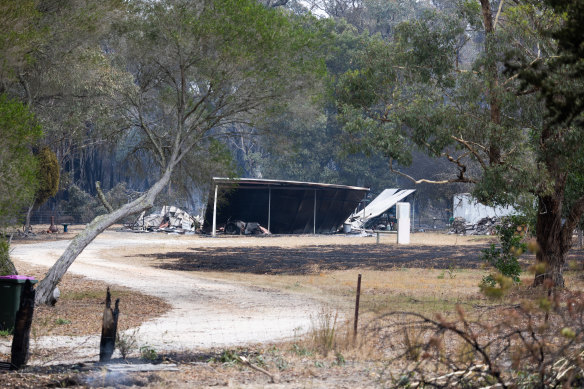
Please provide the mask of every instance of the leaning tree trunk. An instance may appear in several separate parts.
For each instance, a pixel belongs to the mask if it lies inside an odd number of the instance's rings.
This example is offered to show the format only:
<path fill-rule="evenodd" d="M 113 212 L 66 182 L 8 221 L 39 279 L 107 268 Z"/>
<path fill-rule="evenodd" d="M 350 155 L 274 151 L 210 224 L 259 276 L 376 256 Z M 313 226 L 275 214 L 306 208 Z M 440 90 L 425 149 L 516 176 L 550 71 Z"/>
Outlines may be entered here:
<path fill-rule="evenodd" d="M 32 213 L 34 206 L 34 200 L 33 202 L 29 207 L 27 211 L 26 216 L 24 230 L 23 232 L 26 233 L 30 232 L 31 228 L 31 224 L 30 222 Z"/>
<path fill-rule="evenodd" d="M 536 255 L 537 262 L 535 278 L 533 284 L 535 286 L 546 284 L 551 287 L 565 287 L 563 272 L 566 260 L 566 255 L 571 246 L 571 239 L 572 231 L 568 231 L 568 226 L 562 224 L 562 211 L 563 193 L 557 194 L 539 196 L 538 212 L 536 226 L 536 238 L 538 245 L 538 249 Z M 565 235 L 569 234 L 569 238 Z"/>
<path fill-rule="evenodd" d="M 160 180 L 153 185 L 146 193 L 135 200 L 121 207 L 110 213 L 98 216 L 89 223 L 86 228 L 73 239 L 61 256 L 49 270 L 44 277 L 38 284 L 36 291 L 36 304 L 50 304 L 52 294 L 54 289 L 57 285 L 70 266 L 81 252 L 102 232 L 107 228 L 121 219 L 129 215 L 141 212 L 152 207 L 156 196 L 162 191 L 169 181 L 173 170 L 173 163 L 166 169 Z"/>

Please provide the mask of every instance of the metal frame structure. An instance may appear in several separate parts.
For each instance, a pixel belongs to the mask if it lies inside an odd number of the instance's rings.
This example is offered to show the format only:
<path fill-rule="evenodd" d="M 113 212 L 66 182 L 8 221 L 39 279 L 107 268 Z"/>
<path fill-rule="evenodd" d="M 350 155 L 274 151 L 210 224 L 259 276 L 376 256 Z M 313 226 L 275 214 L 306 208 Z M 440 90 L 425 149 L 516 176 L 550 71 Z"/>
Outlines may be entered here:
<path fill-rule="evenodd" d="M 368 192 L 370 188 L 319 183 L 279 180 L 241 178 L 237 179 L 214 177 L 213 182 L 213 190 L 208 202 L 203 230 L 210 233 L 214 236 L 219 226 L 229 220 L 242 220 L 248 222 L 257 222 L 267 227 L 269 231 L 280 234 L 301 233 L 330 233 L 336 231 Z M 212 219 L 212 225 L 208 222 Z"/>

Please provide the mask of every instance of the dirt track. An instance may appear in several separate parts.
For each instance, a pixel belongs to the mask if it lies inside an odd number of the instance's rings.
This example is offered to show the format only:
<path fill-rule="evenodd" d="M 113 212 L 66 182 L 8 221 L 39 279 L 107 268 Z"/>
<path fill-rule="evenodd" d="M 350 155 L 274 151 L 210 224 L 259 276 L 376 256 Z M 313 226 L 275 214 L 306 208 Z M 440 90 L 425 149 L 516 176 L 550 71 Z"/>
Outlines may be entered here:
<path fill-rule="evenodd" d="M 90 278 L 128 287 L 164 299 L 173 307 L 170 312 L 141 326 L 137 336 L 139 345 L 149 345 L 160 351 L 177 351 L 269 341 L 291 337 L 310 328 L 310 316 L 318 313 L 321 305 L 305 295 L 283 292 L 274 289 L 244 286 L 238 283 L 204 277 L 204 272 L 226 272 L 268 274 L 304 274 L 330 270 L 361 268 L 387 270 L 404 267 L 431 268 L 474 268 L 480 266 L 480 250 L 488 245 L 489 239 L 426 234 L 412 234 L 412 244 L 408 246 L 395 246 L 395 236 L 382 236 L 382 244 L 375 246 L 375 237 L 333 236 L 210 237 L 123 233 L 108 230 L 89 246 L 71 267 L 70 271 Z M 53 264 L 69 241 L 59 240 L 16 245 L 12 255 L 22 261 L 47 267 Z M 60 361 L 96 358 L 99 341 L 97 336 L 68 338 L 64 337 L 42 337 L 35 346 L 45 348 L 71 346 L 68 355 Z M 0 351 L 7 346 L 0 343 Z"/>
<path fill-rule="evenodd" d="M 174 307 L 171 311 L 155 320 L 147 322 L 140 327 L 137 336 L 139 345 L 148 345 L 160 351 L 175 351 L 269 341 L 293 336 L 295 332 L 306 331 L 310 324 L 310 315 L 318 311 L 318 304 L 298 295 L 286 294 L 273 290 L 245 287 L 237 284 L 201 278 L 187 273 L 153 268 L 140 262 L 131 263 L 107 259 L 105 253 L 114 253 L 119 249 L 171 246 L 175 248 L 192 246 L 196 240 L 160 235 L 121 234 L 114 232 L 106 232 L 90 245 L 70 268 L 71 272 L 113 284 L 126 286 L 164 299 Z M 83 337 L 41 337 L 33 347 L 47 348 L 71 346 L 69 352 L 59 362 L 84 358 L 95 358 L 98 350 L 99 340 L 97 336 Z M 17 259 L 37 265 L 51 266 L 67 245 L 68 241 L 56 241 L 15 246 L 12 255 Z M 7 345 L 0 345 L 0 351 Z"/>

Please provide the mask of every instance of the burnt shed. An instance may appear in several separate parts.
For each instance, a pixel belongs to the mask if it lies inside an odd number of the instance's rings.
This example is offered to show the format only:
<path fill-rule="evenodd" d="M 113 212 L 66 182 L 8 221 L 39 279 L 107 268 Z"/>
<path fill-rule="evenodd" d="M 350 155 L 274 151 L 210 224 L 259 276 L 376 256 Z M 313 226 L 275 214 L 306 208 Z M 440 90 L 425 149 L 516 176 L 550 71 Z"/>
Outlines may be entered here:
<path fill-rule="evenodd" d="M 240 220 L 246 222 L 256 222 L 267 228 L 270 232 L 277 234 L 326 233 L 335 232 L 353 211 L 368 192 L 368 188 L 320 183 L 244 178 L 235 179 L 225 178 L 213 178 L 213 184 L 207 204 L 204 221 L 203 231 L 214 234 L 215 230 L 223 226 L 229 221 Z"/>

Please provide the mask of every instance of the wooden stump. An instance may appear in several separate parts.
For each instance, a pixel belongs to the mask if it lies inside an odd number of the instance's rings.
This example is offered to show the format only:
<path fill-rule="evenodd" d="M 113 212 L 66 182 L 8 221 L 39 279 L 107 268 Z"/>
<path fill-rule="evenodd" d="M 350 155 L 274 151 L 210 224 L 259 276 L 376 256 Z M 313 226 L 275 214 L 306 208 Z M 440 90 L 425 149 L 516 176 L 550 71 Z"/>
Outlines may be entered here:
<path fill-rule="evenodd" d="M 11 369 L 16 370 L 26 365 L 29 355 L 29 351 L 30 331 L 34 313 L 35 291 L 30 281 L 26 280 L 22 288 L 19 309 L 16 315 L 11 353 Z"/>
<path fill-rule="evenodd" d="M 100 362 L 107 362 L 111 360 L 111 357 L 115 349 L 115 344 L 117 332 L 117 325 L 119 313 L 119 299 L 116 298 L 115 307 L 112 311 L 111 306 L 111 296 L 109 287 L 108 286 L 106 296 L 106 306 L 104 310 L 102 325 L 102 331 L 100 345 Z"/>

